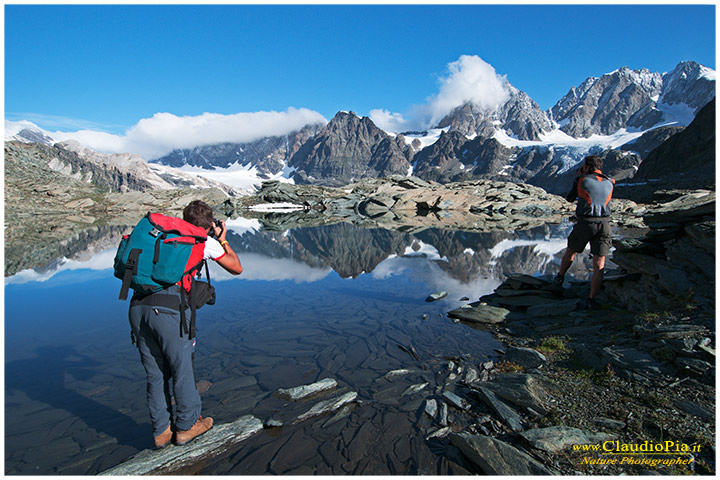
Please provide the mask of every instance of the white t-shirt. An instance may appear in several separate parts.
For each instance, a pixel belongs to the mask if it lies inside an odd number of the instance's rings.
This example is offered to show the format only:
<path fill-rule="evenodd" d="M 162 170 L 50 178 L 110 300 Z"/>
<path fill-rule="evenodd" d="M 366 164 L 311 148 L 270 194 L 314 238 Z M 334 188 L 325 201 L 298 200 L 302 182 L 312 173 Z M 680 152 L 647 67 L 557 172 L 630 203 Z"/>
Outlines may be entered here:
<path fill-rule="evenodd" d="M 205 259 L 211 259 L 217 261 L 225 255 L 225 252 L 219 241 L 217 239 L 208 236 L 208 237 L 205 243 L 204 256 Z"/>

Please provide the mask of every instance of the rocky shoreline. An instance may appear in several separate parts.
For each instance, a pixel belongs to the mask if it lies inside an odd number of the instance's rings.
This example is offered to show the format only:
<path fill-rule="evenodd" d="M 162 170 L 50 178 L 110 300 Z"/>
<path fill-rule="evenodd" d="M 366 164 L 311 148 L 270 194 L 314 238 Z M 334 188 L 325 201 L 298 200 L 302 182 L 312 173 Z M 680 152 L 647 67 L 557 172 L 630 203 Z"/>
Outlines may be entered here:
<path fill-rule="evenodd" d="M 689 193 L 676 192 L 677 198 L 648 212 L 644 219 L 651 229 L 641 238 L 617 240 L 611 260 L 621 267 L 607 274 L 601 298 L 602 308 L 594 312 L 580 309 L 589 288 L 586 282 L 566 281 L 565 288 L 557 287 L 548 279 L 519 275 L 509 277 L 493 294 L 448 313 L 451 318 L 491 331 L 505 347 L 501 361 L 490 369 L 451 363 L 455 375 L 465 375 L 458 392 L 473 403 L 472 411 L 485 408 L 490 414 L 473 414 L 472 425 L 461 433 L 450 434 L 450 443 L 485 474 L 715 474 L 715 363 L 714 192 L 698 191 Z M 601 445 L 608 440 L 608 447 L 669 442 L 691 449 L 662 457 L 676 462 L 654 464 L 651 456 L 611 456 L 609 452 L 578 449 L 575 445 Z M 666 272 L 667 268 L 681 269 L 682 274 Z"/>
<path fill-rule="evenodd" d="M 486 180 L 478 180 L 444 184 L 396 175 L 385 178 L 363 180 L 340 188 L 311 185 L 294 185 L 276 181 L 264 182 L 258 192 L 251 196 L 229 198 L 217 209 L 228 217 L 241 216 L 259 218 L 266 229 L 281 231 L 293 227 L 317 226 L 343 222 L 365 227 L 374 227 L 413 231 L 431 228 L 471 231 L 526 230 L 540 225 L 557 224 L 573 214 L 574 206 L 562 197 L 530 185 Z M 642 216 L 647 208 L 625 199 L 614 200 L 614 223 L 627 228 L 643 228 Z M 293 212 L 264 211 L 263 205 L 293 205 Z"/>
<path fill-rule="evenodd" d="M 636 237 L 615 239 L 615 249 L 596 311 L 585 311 L 582 300 L 589 290 L 588 282 L 570 279 L 560 288 L 547 278 L 511 274 L 493 293 L 447 313 L 449 318 L 468 327 L 490 331 L 503 346 L 496 360 L 478 363 L 471 353 L 451 357 L 421 358 L 411 345 L 397 345 L 417 367 L 390 371 L 376 381 L 377 391 L 370 400 L 340 385 L 335 379 L 324 379 L 314 384 L 278 390 L 275 394 L 293 404 L 309 399 L 314 405 L 287 421 L 276 417 L 251 421 L 253 434 L 260 428 L 273 429 L 327 415 L 319 420 L 326 427 L 372 401 L 393 401 L 404 410 L 417 412 L 419 433 L 436 454 L 444 458 L 451 473 L 505 475 L 715 474 L 715 289 L 714 266 L 715 194 L 709 191 L 661 192 L 665 203 L 644 207 L 641 221 L 649 227 Z M 666 444 L 672 442 L 665 456 L 638 455 L 629 449 Z M 193 471 L 187 461 L 172 468 L 157 468 L 158 454 L 147 472 Z M 447 291 L 428 295 L 428 303 L 447 297 Z M 107 473 L 124 473 L 136 459 Z M 170 456 L 183 459 L 182 449 Z"/>

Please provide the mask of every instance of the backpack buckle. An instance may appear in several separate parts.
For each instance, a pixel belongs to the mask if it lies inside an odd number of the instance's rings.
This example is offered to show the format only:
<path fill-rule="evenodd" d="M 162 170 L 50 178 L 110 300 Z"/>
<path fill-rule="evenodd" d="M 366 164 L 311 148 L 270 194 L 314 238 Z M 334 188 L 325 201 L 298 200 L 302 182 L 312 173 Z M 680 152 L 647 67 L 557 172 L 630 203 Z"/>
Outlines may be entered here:
<path fill-rule="evenodd" d="M 154 228 L 148 233 L 152 236 L 156 238 L 160 235 L 161 231 L 156 228 Z"/>

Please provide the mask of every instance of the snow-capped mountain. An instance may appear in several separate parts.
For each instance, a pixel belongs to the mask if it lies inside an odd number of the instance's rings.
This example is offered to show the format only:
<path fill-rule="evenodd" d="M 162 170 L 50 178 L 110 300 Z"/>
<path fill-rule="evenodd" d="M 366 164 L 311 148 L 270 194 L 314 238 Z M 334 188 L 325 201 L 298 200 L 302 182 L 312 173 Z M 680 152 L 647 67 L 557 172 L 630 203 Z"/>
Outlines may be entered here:
<path fill-rule="evenodd" d="M 642 161 L 651 151 L 692 122 L 696 114 L 715 97 L 715 71 L 694 62 L 682 62 L 672 71 L 664 74 L 624 67 L 599 77 L 590 77 L 577 87 L 573 87 L 551 109 L 544 111 L 526 94 L 504 80 L 504 88 L 508 95 L 504 103 L 490 110 L 468 103 L 456 107 L 428 132 L 391 133 L 379 129 L 370 118 L 358 116 L 351 112 L 339 112 L 327 125 L 308 125 L 296 132 L 280 137 L 268 137 L 246 144 L 215 144 L 175 151 L 155 161 L 152 168 L 168 165 L 180 168 L 187 175 L 200 176 L 248 190 L 271 178 L 307 183 L 339 185 L 361 178 L 394 174 L 411 175 L 443 182 L 485 178 L 534 184 L 556 193 L 564 193 L 578 164 L 587 154 L 599 154 L 606 158 L 606 172 L 620 180 L 632 177 Z M 5 122 L 5 139 L 53 145 L 52 135 L 28 122 Z"/>
<path fill-rule="evenodd" d="M 665 74 L 653 73 L 646 69 L 632 70 L 625 67 L 597 78 L 590 77 L 577 88 L 573 87 L 550 111 L 551 117 L 560 125 L 560 130 L 574 137 L 589 137 L 594 134 L 610 135 L 624 128 L 644 131 L 659 125 L 672 124 L 686 126 L 691 122 L 697 112 L 715 96 L 715 75 L 713 71 L 694 62 L 682 62 L 671 72 Z"/>
<path fill-rule="evenodd" d="M 298 131 L 287 135 L 266 137 L 253 142 L 245 143 L 226 143 L 200 146 L 190 149 L 176 150 L 163 157 L 153 160 L 154 163 L 180 168 L 186 166 L 212 170 L 219 169 L 236 168 L 242 166 L 253 167 L 256 171 L 259 178 L 268 179 L 280 173 L 287 168 L 290 159 L 306 141 L 318 133 L 323 125 L 317 124 L 306 126 Z"/>
<path fill-rule="evenodd" d="M 468 137 L 480 136 L 486 138 L 492 137 L 496 129 L 502 129 L 509 135 L 520 140 L 539 140 L 541 134 L 552 130 L 554 126 L 547 114 L 525 93 L 505 81 L 505 89 L 509 94 L 509 98 L 504 104 L 493 110 L 486 110 L 468 102 L 461 106 L 456 108 L 448 115 L 440 121 L 437 127 L 457 131 Z"/>

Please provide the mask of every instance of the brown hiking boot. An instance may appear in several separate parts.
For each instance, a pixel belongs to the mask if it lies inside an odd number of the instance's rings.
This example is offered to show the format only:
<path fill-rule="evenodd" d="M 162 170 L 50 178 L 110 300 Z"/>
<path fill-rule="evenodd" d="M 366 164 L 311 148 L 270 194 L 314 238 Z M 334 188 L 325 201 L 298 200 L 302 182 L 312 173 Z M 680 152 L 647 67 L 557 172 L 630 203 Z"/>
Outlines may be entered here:
<path fill-rule="evenodd" d="M 171 443 L 173 433 L 170 425 L 168 427 L 163 433 L 159 435 L 154 437 L 156 449 L 160 449 L 165 447 Z"/>
<path fill-rule="evenodd" d="M 192 429 L 186 431 L 178 430 L 175 436 L 175 445 L 184 445 L 186 444 L 198 436 L 208 431 L 213 425 L 213 419 L 210 417 L 203 418 L 201 415 L 191 428 Z"/>

